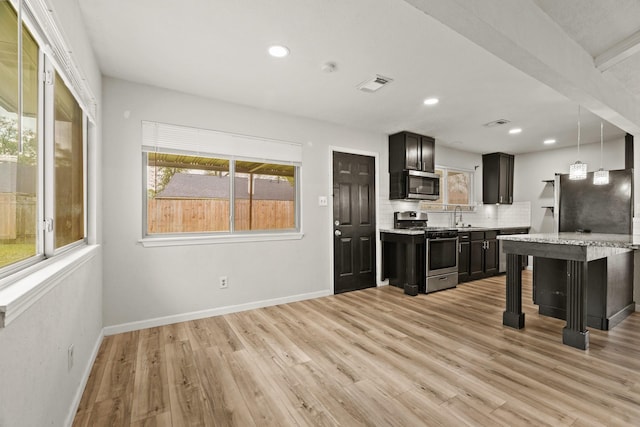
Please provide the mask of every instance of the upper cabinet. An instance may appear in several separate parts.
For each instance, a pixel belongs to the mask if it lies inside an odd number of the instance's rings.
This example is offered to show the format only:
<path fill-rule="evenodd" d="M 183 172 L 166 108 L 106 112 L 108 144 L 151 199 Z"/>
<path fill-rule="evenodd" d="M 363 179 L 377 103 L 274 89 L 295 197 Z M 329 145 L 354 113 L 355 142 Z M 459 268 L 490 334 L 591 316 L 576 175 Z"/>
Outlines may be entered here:
<path fill-rule="evenodd" d="M 488 204 L 513 204 L 514 156 L 509 154 L 501 153 L 492 153 L 483 155 L 483 203 Z"/>
<path fill-rule="evenodd" d="M 434 138 L 404 131 L 389 136 L 389 172 L 400 172 L 404 170 L 414 170 L 434 173 L 434 148 L 435 142 Z"/>

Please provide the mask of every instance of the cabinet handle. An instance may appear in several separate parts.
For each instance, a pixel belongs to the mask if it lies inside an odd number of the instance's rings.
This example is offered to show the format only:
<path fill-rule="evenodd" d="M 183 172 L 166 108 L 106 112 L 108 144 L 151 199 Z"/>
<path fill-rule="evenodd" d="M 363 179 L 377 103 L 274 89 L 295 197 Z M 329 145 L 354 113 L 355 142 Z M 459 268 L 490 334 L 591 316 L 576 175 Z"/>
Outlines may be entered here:
<path fill-rule="evenodd" d="M 458 243 L 458 250 L 460 254 L 461 252 L 461 243 Z"/>
<path fill-rule="evenodd" d="M 502 194 L 499 198 L 499 202 L 502 203 L 503 202 L 503 198 Z"/>

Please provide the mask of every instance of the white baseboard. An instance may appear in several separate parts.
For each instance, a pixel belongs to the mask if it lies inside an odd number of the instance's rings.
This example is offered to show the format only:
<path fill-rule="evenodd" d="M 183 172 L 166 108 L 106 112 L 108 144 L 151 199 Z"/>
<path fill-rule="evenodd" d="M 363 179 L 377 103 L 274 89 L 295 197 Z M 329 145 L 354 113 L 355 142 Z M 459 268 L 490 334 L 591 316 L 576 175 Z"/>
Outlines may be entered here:
<path fill-rule="evenodd" d="M 83 395 L 87 383 L 104 337 L 104 329 L 102 329 L 99 334 L 90 357 L 86 365 L 77 390 L 72 403 L 69 413 L 68 413 L 65 425 L 71 427 Z"/>
<path fill-rule="evenodd" d="M 104 327 L 104 336 L 127 332 L 176 323 L 243 311 L 299 301 L 327 296 L 332 294 L 330 290 L 316 292 L 296 295 L 236 305 L 174 315 L 133 322 Z"/>

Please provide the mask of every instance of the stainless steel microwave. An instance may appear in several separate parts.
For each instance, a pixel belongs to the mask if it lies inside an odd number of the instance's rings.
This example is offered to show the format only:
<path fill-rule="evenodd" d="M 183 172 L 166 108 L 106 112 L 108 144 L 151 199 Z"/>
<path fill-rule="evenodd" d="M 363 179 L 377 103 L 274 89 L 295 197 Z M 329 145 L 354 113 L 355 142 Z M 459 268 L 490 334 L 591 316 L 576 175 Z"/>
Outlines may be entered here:
<path fill-rule="evenodd" d="M 434 173 L 411 170 L 405 170 L 400 172 L 394 172 L 390 173 L 390 199 L 434 200 L 440 199 L 440 176 Z"/>

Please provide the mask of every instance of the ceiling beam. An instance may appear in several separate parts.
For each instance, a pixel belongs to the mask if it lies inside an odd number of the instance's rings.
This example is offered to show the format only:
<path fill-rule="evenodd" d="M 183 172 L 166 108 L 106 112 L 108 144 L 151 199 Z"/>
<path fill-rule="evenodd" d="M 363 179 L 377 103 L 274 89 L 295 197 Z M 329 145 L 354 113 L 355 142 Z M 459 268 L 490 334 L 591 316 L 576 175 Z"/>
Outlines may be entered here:
<path fill-rule="evenodd" d="M 594 59 L 595 66 L 601 71 L 605 71 L 640 51 L 640 31 L 637 32 L 613 46 L 601 54 Z"/>
<path fill-rule="evenodd" d="M 465 0 L 404 0 L 420 11 L 435 19 L 517 69 L 543 83 L 612 124 L 629 133 L 640 137 L 640 102 L 618 80 L 604 74 L 595 67 L 593 57 L 563 31 L 561 27 L 531 0 L 484 0 L 480 2 Z"/>

